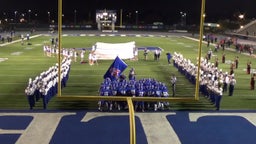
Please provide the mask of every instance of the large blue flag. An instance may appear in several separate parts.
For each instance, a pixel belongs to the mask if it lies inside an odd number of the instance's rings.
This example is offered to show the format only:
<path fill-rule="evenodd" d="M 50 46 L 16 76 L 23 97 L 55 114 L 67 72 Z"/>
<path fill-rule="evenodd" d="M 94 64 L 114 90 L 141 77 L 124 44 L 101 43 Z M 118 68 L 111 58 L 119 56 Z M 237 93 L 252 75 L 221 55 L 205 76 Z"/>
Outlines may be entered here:
<path fill-rule="evenodd" d="M 114 61 L 111 65 L 107 71 L 104 76 L 104 78 L 105 80 L 108 76 L 111 80 L 118 79 L 122 72 L 126 69 L 127 65 L 124 61 L 117 56 Z"/>

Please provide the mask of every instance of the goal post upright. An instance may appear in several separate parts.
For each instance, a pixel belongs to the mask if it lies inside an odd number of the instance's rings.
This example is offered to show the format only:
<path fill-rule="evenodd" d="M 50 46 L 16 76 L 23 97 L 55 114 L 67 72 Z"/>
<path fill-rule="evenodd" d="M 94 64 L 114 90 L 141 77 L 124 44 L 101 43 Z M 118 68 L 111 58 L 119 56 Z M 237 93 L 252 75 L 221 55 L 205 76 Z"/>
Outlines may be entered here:
<path fill-rule="evenodd" d="M 62 39 L 62 0 L 58 0 L 58 95 L 56 96 L 61 97 L 61 55 Z"/>
<path fill-rule="evenodd" d="M 199 43 L 198 54 L 198 58 L 197 62 L 198 62 L 196 81 L 195 97 L 195 100 L 199 100 L 199 84 L 200 74 L 201 60 L 202 46 L 203 30 L 204 21 L 205 15 L 205 0 L 202 0 L 201 8 L 200 23 L 200 30 Z"/>
<path fill-rule="evenodd" d="M 58 0 L 58 52 L 59 50 L 58 57 L 58 93 L 57 97 L 61 97 L 61 59 L 62 35 L 62 0 Z M 202 45 L 203 29 L 205 14 L 205 1 L 207 0 L 202 0 L 201 5 L 200 25 L 200 34 L 199 39 L 198 56 L 198 65 L 197 76 L 196 83 L 195 96 L 195 100 L 199 100 L 199 81 L 200 71 L 201 59 Z"/>

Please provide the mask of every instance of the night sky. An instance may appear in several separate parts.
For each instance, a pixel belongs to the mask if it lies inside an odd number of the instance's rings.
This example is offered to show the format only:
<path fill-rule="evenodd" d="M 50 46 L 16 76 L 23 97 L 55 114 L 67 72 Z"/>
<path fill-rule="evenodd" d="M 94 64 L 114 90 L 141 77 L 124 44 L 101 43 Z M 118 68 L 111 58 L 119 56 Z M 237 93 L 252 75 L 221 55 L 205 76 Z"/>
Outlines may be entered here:
<path fill-rule="evenodd" d="M 199 23 L 199 19 L 201 4 L 201 0 L 157 0 L 153 2 L 146 0 L 88 0 L 63 0 L 63 10 L 64 18 L 71 21 L 74 17 L 74 12 L 76 9 L 77 21 L 88 20 L 95 20 L 95 11 L 98 9 L 108 9 L 117 10 L 118 14 L 119 14 L 121 8 L 123 11 L 123 19 L 130 22 L 135 21 L 135 11 L 138 11 L 138 19 L 140 23 L 151 23 L 155 21 L 161 21 L 165 23 L 172 24 L 179 22 L 181 17 L 180 12 L 185 12 L 187 15 L 187 23 L 190 24 Z M 216 22 L 220 19 L 235 19 L 239 13 L 245 14 L 245 18 L 256 18 L 256 0 L 206 0 L 206 21 L 212 22 Z M 37 18 L 42 20 L 47 19 L 48 15 L 47 12 L 50 11 L 52 19 L 56 19 L 57 15 L 57 0 L 2 0 L 0 3 L 0 18 L 7 17 L 14 17 L 14 11 L 17 11 L 19 13 L 28 13 L 29 8 L 31 11 L 31 19 L 35 18 L 35 13 L 37 13 Z"/>

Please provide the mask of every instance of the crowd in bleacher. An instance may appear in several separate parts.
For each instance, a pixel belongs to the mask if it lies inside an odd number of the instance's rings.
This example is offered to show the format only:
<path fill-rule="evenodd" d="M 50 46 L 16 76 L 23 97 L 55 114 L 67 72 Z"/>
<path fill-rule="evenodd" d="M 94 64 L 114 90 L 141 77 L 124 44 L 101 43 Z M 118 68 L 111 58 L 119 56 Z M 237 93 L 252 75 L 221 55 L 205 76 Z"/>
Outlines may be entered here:
<path fill-rule="evenodd" d="M 135 78 L 127 80 L 123 77 L 121 75 L 121 78 L 116 80 L 112 80 L 109 78 L 104 79 L 104 80 L 101 85 L 99 90 L 100 96 L 118 96 L 139 97 L 168 97 L 169 95 L 168 91 L 167 86 L 163 83 L 151 78 L 145 78 L 138 80 L 135 79 Z M 139 110 L 143 111 L 146 109 L 154 109 L 154 111 L 161 110 L 163 110 L 165 106 L 169 106 L 169 103 L 165 102 L 150 102 L 136 101 L 135 103 L 134 101 L 134 106 L 135 110 Z M 104 108 L 110 111 L 114 109 L 121 110 L 123 110 L 127 108 L 127 104 L 126 102 L 122 102 L 106 101 L 102 100 L 98 102 L 98 108 L 101 112 Z"/>
<path fill-rule="evenodd" d="M 27 96 L 30 108 L 30 109 L 34 109 L 32 108 L 35 107 L 36 102 L 42 99 L 43 103 L 43 108 L 46 109 L 47 107 L 47 105 L 51 98 L 57 94 L 58 90 L 58 64 L 55 64 L 57 65 L 51 67 L 47 70 L 39 74 L 41 75 L 36 76 L 34 80 L 31 78 L 29 78 L 28 86 L 26 87 L 25 92 L 25 93 Z M 71 59 L 69 58 L 63 58 L 62 62 L 61 63 L 61 87 L 65 87 L 68 79 L 69 78 L 69 74 L 71 62 Z"/>
<path fill-rule="evenodd" d="M 214 64 L 210 63 L 207 59 L 203 58 L 201 58 L 199 81 L 200 88 L 199 89 L 200 93 L 206 97 L 215 105 L 217 111 L 218 110 L 220 109 L 220 104 L 223 93 L 228 91 L 229 92 L 229 96 L 233 96 L 234 87 L 236 83 L 234 72 L 233 74 L 228 74 L 227 72 L 223 72 L 222 69 L 218 69 Z M 173 63 L 180 73 L 181 73 L 193 84 L 195 84 L 197 79 L 197 72 L 198 66 L 192 63 L 191 60 L 184 58 L 182 54 L 178 53 L 175 52 L 173 56 Z"/>

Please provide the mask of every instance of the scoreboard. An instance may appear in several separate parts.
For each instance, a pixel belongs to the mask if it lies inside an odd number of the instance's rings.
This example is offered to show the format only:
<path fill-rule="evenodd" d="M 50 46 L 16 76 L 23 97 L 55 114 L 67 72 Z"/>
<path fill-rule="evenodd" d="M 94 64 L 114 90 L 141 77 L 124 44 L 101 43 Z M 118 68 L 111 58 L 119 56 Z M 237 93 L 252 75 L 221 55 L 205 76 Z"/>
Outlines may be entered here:
<path fill-rule="evenodd" d="M 117 19 L 117 15 L 116 10 L 97 10 L 96 13 L 96 20 L 98 28 L 98 30 L 111 30 L 113 31 L 115 27 L 115 23 Z"/>

